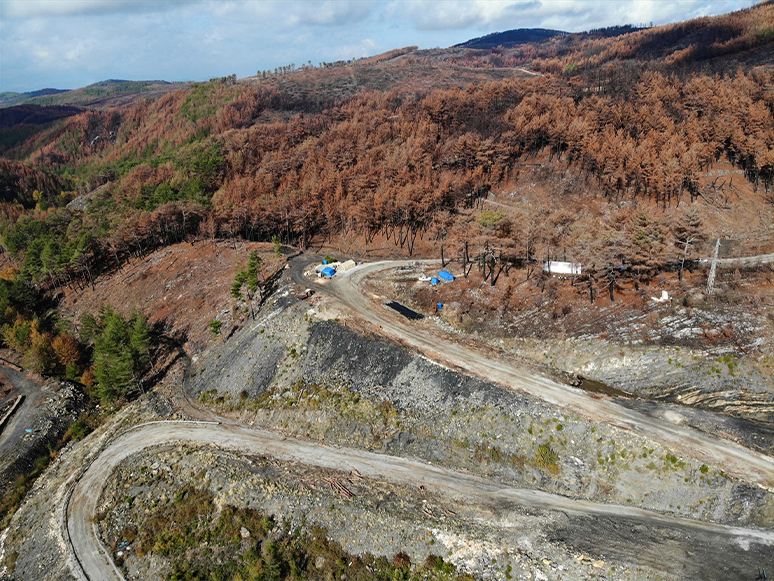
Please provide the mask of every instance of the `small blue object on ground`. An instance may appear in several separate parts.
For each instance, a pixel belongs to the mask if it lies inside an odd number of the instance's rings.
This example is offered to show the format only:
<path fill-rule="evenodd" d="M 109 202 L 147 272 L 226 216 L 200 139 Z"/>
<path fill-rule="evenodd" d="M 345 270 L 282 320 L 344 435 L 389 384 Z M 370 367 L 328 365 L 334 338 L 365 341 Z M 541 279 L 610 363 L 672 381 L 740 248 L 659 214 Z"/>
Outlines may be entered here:
<path fill-rule="evenodd" d="M 452 281 L 454 280 L 454 276 L 450 273 L 448 271 L 442 270 L 438 272 L 439 277 L 447 281 Z"/>
<path fill-rule="evenodd" d="M 324 276 L 330 277 L 335 276 L 336 272 L 333 268 L 329 267 L 326 267 L 321 271 Z"/>
<path fill-rule="evenodd" d="M 441 310 L 443 308 L 443 304 L 439 302 L 438 304 L 437 302 L 437 310 Z"/>
<path fill-rule="evenodd" d="M 430 280 L 431 285 L 436 285 L 439 283 L 439 279 L 434 277 Z"/>

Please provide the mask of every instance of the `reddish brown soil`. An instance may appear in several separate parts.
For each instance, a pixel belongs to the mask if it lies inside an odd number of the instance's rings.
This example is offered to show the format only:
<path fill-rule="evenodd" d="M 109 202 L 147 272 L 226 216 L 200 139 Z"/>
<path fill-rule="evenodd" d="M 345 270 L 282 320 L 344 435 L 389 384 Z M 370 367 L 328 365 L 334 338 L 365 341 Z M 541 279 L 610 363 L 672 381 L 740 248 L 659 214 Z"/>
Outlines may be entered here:
<path fill-rule="evenodd" d="M 193 244 L 187 242 L 171 246 L 124 265 L 119 271 L 97 278 L 94 288 L 68 289 L 60 307 L 64 316 L 77 324 L 83 314 L 96 312 L 101 305 L 110 305 L 126 316 L 135 308 L 147 315 L 151 324 L 161 322 L 165 325 L 167 334 L 178 336 L 189 354 L 197 353 L 212 341 L 213 337 L 207 326 L 208 322 L 224 312 L 229 312 L 236 301 L 229 294 L 235 272 L 244 268 L 249 252 L 255 249 L 263 259 L 262 274 L 273 272 L 281 261 L 275 258 L 271 244 L 251 243 L 240 241 L 198 241 Z M 223 330 L 228 332 L 228 327 L 224 324 Z"/>
<path fill-rule="evenodd" d="M 421 268 L 394 272 L 383 279 L 369 281 L 380 294 L 392 297 L 425 314 L 434 314 L 436 303 L 443 303 L 442 317 L 461 330 L 498 338 L 517 337 L 541 339 L 573 338 L 582 339 L 607 338 L 617 342 L 683 346 L 712 350 L 732 347 L 738 352 L 769 352 L 768 341 L 774 326 L 774 272 L 768 267 L 742 273 L 718 269 L 715 295 L 704 294 L 708 270 L 698 270 L 693 274 L 686 271 L 683 283 L 679 282 L 676 273 L 666 273 L 635 290 L 633 280 L 621 280 L 616 286 L 612 302 L 606 289 L 596 285 L 594 305 L 589 301 L 588 282 L 556 277 L 542 279 L 536 271 L 529 278 L 525 269 L 514 269 L 501 275 L 495 288 L 483 280 L 475 265 L 467 278 L 463 278 L 461 263 L 447 264 L 447 269 L 458 277 L 453 283 L 441 283 L 435 286 L 417 280 L 420 273 L 435 277 L 436 268 Z M 668 291 L 671 301 L 660 303 L 651 299 L 660 296 L 662 289 Z"/>

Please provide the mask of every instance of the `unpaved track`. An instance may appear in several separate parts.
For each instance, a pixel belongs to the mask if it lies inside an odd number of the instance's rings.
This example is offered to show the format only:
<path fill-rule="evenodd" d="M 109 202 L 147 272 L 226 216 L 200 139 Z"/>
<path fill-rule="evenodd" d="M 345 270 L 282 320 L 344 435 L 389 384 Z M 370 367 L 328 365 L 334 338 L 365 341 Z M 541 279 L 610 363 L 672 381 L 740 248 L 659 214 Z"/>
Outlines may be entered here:
<path fill-rule="evenodd" d="M 766 264 L 774 262 L 774 253 L 759 255 L 747 257 L 729 258 L 717 259 L 717 266 L 722 267 L 751 266 Z M 706 259 L 707 263 L 711 263 L 711 259 Z"/>
<path fill-rule="evenodd" d="M 88 579 L 92 581 L 121 580 L 121 575 L 100 545 L 90 517 L 95 514 L 100 492 L 119 462 L 151 446 L 187 442 L 199 445 L 210 444 L 238 453 L 269 455 L 277 459 L 344 471 L 356 470 L 365 477 L 413 486 L 423 485 L 428 491 L 440 494 L 448 501 L 468 506 L 483 505 L 497 511 L 499 526 L 506 526 L 517 517 L 510 513 L 519 506 L 563 512 L 568 515 L 623 519 L 630 526 L 678 529 L 687 536 L 700 535 L 720 551 L 732 545 L 774 550 L 774 532 L 724 526 L 669 517 L 630 507 L 601 504 L 568 498 L 539 491 L 514 488 L 470 475 L 404 458 L 379 454 L 356 449 L 334 447 L 233 424 L 216 425 L 192 422 L 160 422 L 137 427 L 114 440 L 87 469 L 73 490 L 67 522 L 70 536 L 78 558 Z"/>
<path fill-rule="evenodd" d="M 294 263 L 292 274 L 295 281 L 333 296 L 354 314 L 380 328 L 383 333 L 423 353 L 432 359 L 509 388 L 526 392 L 570 413 L 578 413 L 592 420 L 601 421 L 645 436 L 664 445 L 675 453 L 699 459 L 745 481 L 757 484 L 774 493 L 774 459 L 729 441 L 718 439 L 685 426 L 675 424 L 628 409 L 609 400 L 595 398 L 583 391 L 531 373 L 504 359 L 497 359 L 484 351 L 472 352 L 470 345 L 461 345 L 437 332 L 430 334 L 426 330 L 382 305 L 385 300 L 394 297 L 367 297 L 360 286 L 362 279 L 384 270 L 413 264 L 418 261 L 387 261 L 365 264 L 320 283 L 311 282 L 303 276 L 303 270 L 309 259 Z M 422 261 L 426 266 L 437 265 L 441 261 Z"/>
<path fill-rule="evenodd" d="M 694 533 L 703 537 L 702 544 L 722 552 L 728 546 L 754 547 L 769 552 L 774 549 L 774 532 L 725 526 L 665 516 L 635 508 L 576 500 L 539 491 L 513 488 L 477 477 L 408 459 L 346 448 L 336 448 L 231 423 L 213 424 L 202 422 L 160 422 L 134 428 L 113 441 L 85 471 L 74 486 L 66 514 L 67 531 L 82 571 L 72 571 L 79 579 L 102 580 L 122 580 L 121 574 L 102 547 L 92 521 L 102 489 L 118 463 L 150 446 L 185 442 L 216 445 L 238 453 L 263 454 L 315 466 L 344 470 L 358 470 L 363 476 L 426 488 L 459 503 L 497 506 L 498 515 L 503 507 L 523 506 L 562 512 L 579 517 L 597 517 L 623 523 L 627 527 L 646 526 L 676 530 L 689 537 Z M 508 387 L 525 391 L 561 408 L 644 434 L 667 445 L 675 451 L 702 458 L 748 481 L 761 483 L 771 490 L 774 486 L 774 463 L 771 458 L 750 451 L 733 443 L 717 440 L 693 430 L 648 417 L 605 400 L 598 400 L 581 391 L 523 371 L 505 361 L 499 361 L 484 353 L 471 353 L 470 348 L 422 331 L 393 311 L 382 306 L 380 297 L 366 297 L 358 286 L 367 275 L 415 261 L 372 263 L 320 284 L 303 278 L 303 269 L 310 261 L 305 259 L 294 261 L 292 276 L 300 284 L 332 295 L 354 314 L 382 328 L 383 332 L 437 360 Z M 195 417 L 211 419 L 216 417 L 189 406 Z M 636 552 L 637 547 L 631 546 L 626 551 Z"/>
<path fill-rule="evenodd" d="M 1 367 L 0 372 L 14 387 L 17 395 L 24 395 L 25 399 L 0 433 L 0 459 L 10 455 L 25 435 L 25 429 L 32 428 L 35 417 L 39 413 L 43 396 L 42 386 L 35 381 L 26 377 L 24 373 L 5 367 Z"/>

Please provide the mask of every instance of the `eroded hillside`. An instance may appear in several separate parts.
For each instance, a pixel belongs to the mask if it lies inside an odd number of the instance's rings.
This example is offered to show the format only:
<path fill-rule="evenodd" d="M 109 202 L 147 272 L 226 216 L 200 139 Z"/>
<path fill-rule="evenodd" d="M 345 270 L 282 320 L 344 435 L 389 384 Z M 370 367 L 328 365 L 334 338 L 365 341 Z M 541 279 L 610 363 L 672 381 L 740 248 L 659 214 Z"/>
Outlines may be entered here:
<path fill-rule="evenodd" d="M 128 407 L 78 448 L 68 450 L 19 514 L 5 549 L 14 552 L 17 579 L 35 578 L 40 559 L 64 569 L 61 551 L 30 521 L 41 498 L 57 498 L 69 485 L 67 474 L 91 456 L 129 449 L 129 454 L 109 477 L 94 514 L 110 556 L 128 579 L 163 579 L 174 574 L 210 574 L 269 566 L 268 539 L 284 549 L 275 555 L 280 571 L 295 566 L 306 575 L 322 574 L 334 566 L 330 555 L 357 554 L 357 567 L 402 568 L 419 577 L 434 567 L 435 554 L 454 567 L 437 571 L 497 579 L 554 577 L 627 579 L 743 576 L 767 559 L 769 547 L 755 536 L 774 524 L 774 497 L 753 483 L 726 473 L 727 467 L 695 460 L 631 430 L 588 419 L 584 414 L 550 405 L 532 396 L 455 372 L 386 339 L 321 290 L 309 299 L 288 275 L 254 317 L 242 311 L 234 334 L 217 338 L 189 369 L 185 379 L 175 371 L 166 385 L 170 396 L 182 388 L 191 401 L 181 407 L 158 390 Z M 119 436 L 123 426 L 170 418 L 205 417 L 214 412 L 225 425 L 195 424 L 176 437 L 175 424 L 147 425 Z M 714 524 L 732 524 L 752 531 L 742 538 Z M 222 560 L 226 545 L 240 558 Z M 333 546 L 311 543 L 321 533 Z M 228 303 L 227 288 L 222 288 L 221 301 Z M 171 264 L 171 254 L 158 257 Z"/>
<path fill-rule="evenodd" d="M 70 404 L 37 410 L 53 436 L 45 463 L 22 475 L 18 496 L 31 492 L 0 538 L 0 574 L 22 579 L 300 578 L 397 579 L 742 579 L 774 565 L 772 313 L 774 134 L 771 2 L 729 15 L 623 34 L 564 35 L 510 49 L 397 50 L 364 60 L 266 72 L 240 82 L 233 75 L 105 110 L 83 112 L 12 135 L 0 171 L 0 337 L 27 370 L 70 380 L 51 399 Z M 317 278 L 311 264 L 404 259 Z M 17 450 L 36 439 L 16 424 Z M 455 282 L 431 284 L 441 267 L 454 273 Z M 576 274 L 556 277 L 555 262 L 569 263 Z M 719 260 L 714 278 L 709 269 L 717 247 Z"/>

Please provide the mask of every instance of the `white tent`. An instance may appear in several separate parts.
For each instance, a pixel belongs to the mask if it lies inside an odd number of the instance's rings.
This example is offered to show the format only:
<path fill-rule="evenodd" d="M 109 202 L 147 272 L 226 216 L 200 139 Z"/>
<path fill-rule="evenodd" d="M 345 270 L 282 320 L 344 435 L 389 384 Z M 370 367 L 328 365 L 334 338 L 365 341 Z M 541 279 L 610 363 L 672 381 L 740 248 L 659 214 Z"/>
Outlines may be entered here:
<path fill-rule="evenodd" d="M 568 262 L 554 261 L 546 261 L 544 263 L 543 270 L 552 274 L 556 274 L 581 275 L 581 264 Z"/>

